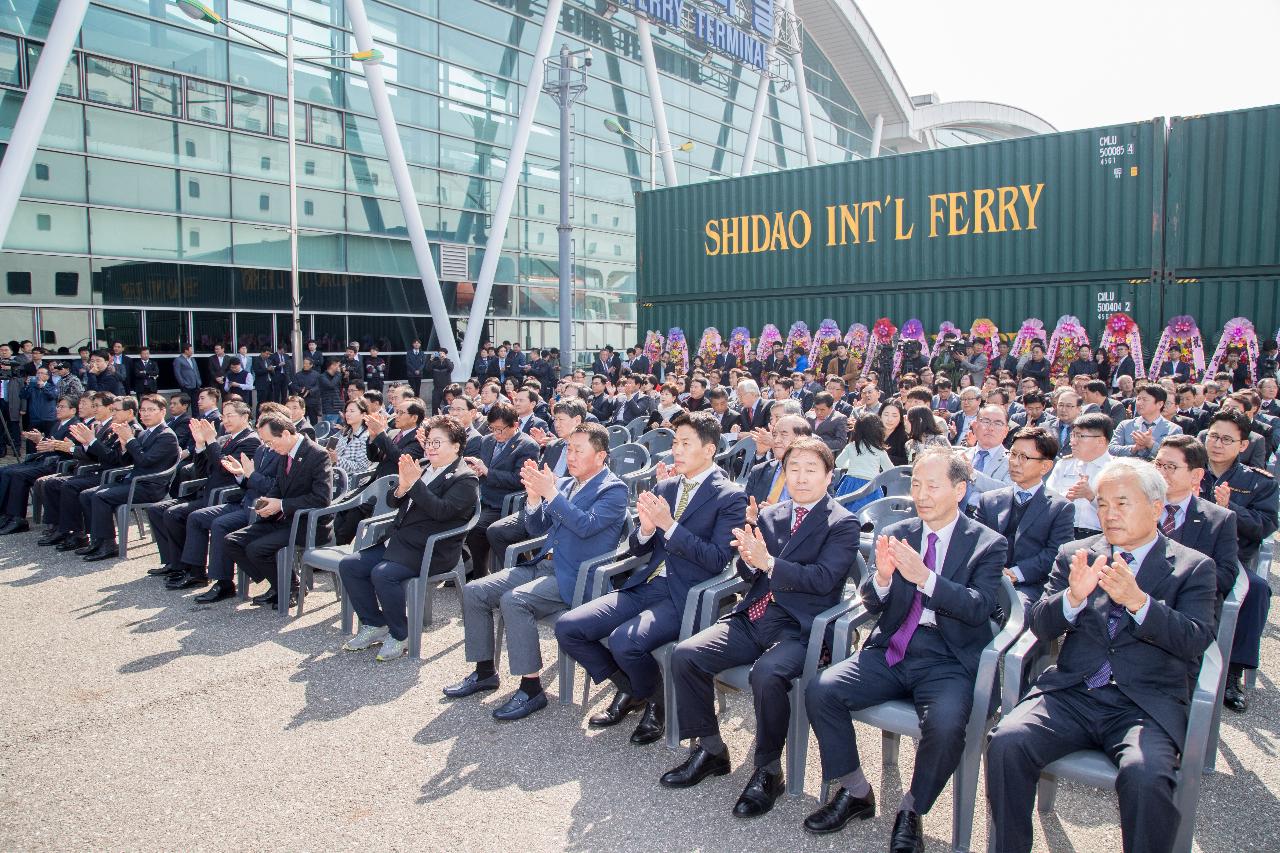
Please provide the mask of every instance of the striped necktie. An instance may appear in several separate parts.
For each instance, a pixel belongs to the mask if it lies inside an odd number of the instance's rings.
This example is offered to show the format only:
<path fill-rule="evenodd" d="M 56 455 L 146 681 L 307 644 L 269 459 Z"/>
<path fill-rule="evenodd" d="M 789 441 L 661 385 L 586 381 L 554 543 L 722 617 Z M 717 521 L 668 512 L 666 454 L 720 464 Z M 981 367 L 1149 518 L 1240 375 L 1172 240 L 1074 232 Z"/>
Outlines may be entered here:
<path fill-rule="evenodd" d="M 1162 532 L 1167 536 L 1172 536 L 1178 527 L 1176 522 L 1178 506 L 1170 504 L 1166 506 L 1166 514 L 1161 526 Z"/>
<path fill-rule="evenodd" d="M 771 590 L 762 597 L 750 605 L 748 609 L 748 617 L 750 621 L 757 621 L 765 612 L 770 602 L 775 599 Z M 795 518 L 791 530 L 791 535 L 794 536 L 810 509 L 798 506 L 795 510 Z"/>
<path fill-rule="evenodd" d="M 679 521 L 687 507 L 691 497 L 698 485 L 698 481 L 682 480 L 681 491 L 673 517 L 674 521 Z M 665 576 L 666 572 L 665 559 L 655 568 L 646 582 L 651 582 L 659 577 Z"/>
<path fill-rule="evenodd" d="M 1113 671 L 1109 658 L 1104 660 L 1102 664 L 1094 674 L 1086 680 L 1086 686 L 1092 690 L 1106 685 L 1112 680 Z M 1114 640 L 1120 629 L 1126 610 L 1123 605 L 1112 604 L 1108 614 L 1108 630 L 1109 638 Z M 1134 555 L 1128 552 L 1121 552 L 1119 556 L 1128 564 L 1132 565 L 1135 559 Z"/>

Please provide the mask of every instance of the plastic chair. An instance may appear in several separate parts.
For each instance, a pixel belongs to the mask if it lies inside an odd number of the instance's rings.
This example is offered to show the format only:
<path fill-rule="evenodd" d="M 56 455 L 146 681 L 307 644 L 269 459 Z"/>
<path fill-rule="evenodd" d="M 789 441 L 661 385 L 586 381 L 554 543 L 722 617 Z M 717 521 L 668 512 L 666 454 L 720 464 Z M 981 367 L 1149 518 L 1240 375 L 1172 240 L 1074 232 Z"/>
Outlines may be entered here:
<path fill-rule="evenodd" d="M 316 422 L 313 427 L 315 432 L 316 440 L 318 442 L 322 441 L 328 437 L 332 431 L 332 426 L 330 422 L 321 419 Z"/>
<path fill-rule="evenodd" d="M 991 622 L 993 637 L 981 654 L 974 689 L 972 707 L 965 731 L 965 746 L 960 762 L 952 778 L 953 822 L 952 850 L 969 851 L 972 834 L 980 764 L 987 732 L 993 723 L 992 699 L 996 694 L 998 669 L 1001 659 L 1024 628 L 1024 609 L 1012 584 L 1007 577 L 1001 576 L 997 597 L 999 610 L 1007 614 L 1004 626 Z M 917 739 L 921 736 L 918 714 L 911 701 L 893 700 L 851 713 L 852 720 L 881 729 L 883 762 L 888 767 L 897 763 L 901 736 Z M 847 641 L 852 628 L 869 628 L 878 616 L 859 608 L 837 620 L 833 664 L 849 656 Z M 829 782 L 824 782 L 821 798 L 825 803 L 829 797 Z"/>
<path fill-rule="evenodd" d="M 317 543 L 319 521 L 323 518 L 337 515 L 346 510 L 373 503 L 372 516 L 380 516 L 390 513 L 394 514 L 389 502 L 389 494 L 398 486 L 398 475 L 387 475 L 377 480 L 364 490 L 348 497 L 326 508 L 309 511 L 303 552 L 298 560 L 299 585 L 297 601 L 296 617 L 303 614 L 306 592 L 314 586 L 314 571 L 328 572 L 334 576 L 335 594 L 342 601 L 341 581 L 338 565 L 344 557 L 377 543 L 362 540 L 358 532 L 352 543 L 344 545 Z"/>
<path fill-rule="evenodd" d="M 744 484 L 751 470 L 751 463 L 755 456 L 756 448 L 754 438 L 749 435 L 744 435 L 735 439 L 731 435 L 722 435 L 722 440 L 727 438 L 731 440 L 727 448 L 716 455 L 715 461 L 735 483 Z"/>
<path fill-rule="evenodd" d="M 632 435 L 628 428 L 617 424 L 610 424 L 607 428 L 609 435 L 609 443 L 610 449 L 629 443 L 632 439 Z"/>
<path fill-rule="evenodd" d="M 610 449 L 607 462 L 608 467 L 613 474 L 619 477 L 646 469 L 650 464 L 650 454 L 642 445 L 632 442 L 628 442 Z"/>
<path fill-rule="evenodd" d="M 168 492 L 178 468 L 177 463 L 166 470 L 150 474 L 139 475 L 131 479 L 125 503 L 116 507 L 115 514 L 119 556 L 124 559 L 128 558 L 129 522 L 131 513 L 138 528 L 139 539 L 145 535 L 144 519 L 149 526 L 145 510 L 168 498 Z M 134 497 L 138 483 L 161 482 L 165 484 L 159 501 L 143 502 L 135 502 Z M 131 472 L 132 466 L 107 472 L 107 482 L 118 482 L 127 472 Z"/>
<path fill-rule="evenodd" d="M 648 415 L 635 418 L 626 425 L 631 440 L 638 440 L 647 431 L 649 419 Z"/>
<path fill-rule="evenodd" d="M 1216 751 L 1217 723 L 1226 672 L 1224 647 L 1228 654 L 1240 606 L 1248 588 L 1248 577 L 1241 571 L 1231 592 L 1224 601 L 1216 639 L 1204 653 L 1191 701 L 1185 740 L 1177 773 L 1177 787 L 1174 798 L 1182 819 L 1173 849 L 1179 853 L 1189 853 L 1192 847 L 1202 774 L 1213 765 L 1211 749 Z M 1083 750 L 1071 753 L 1047 765 L 1042 771 L 1037 790 L 1038 810 L 1042 813 L 1053 812 L 1059 777 L 1106 789 L 1114 789 L 1118 772 L 1110 758 L 1100 750 Z M 1022 695 L 1022 674 L 1029 667 L 1037 667 L 1051 655 L 1029 630 L 1006 655 L 1002 700 L 1005 714 L 1011 713 Z"/>
<path fill-rule="evenodd" d="M 464 537 L 474 529 L 478 522 L 482 510 L 478 496 L 471 516 L 464 524 L 430 536 L 425 544 L 419 577 L 408 579 L 405 589 L 408 610 L 409 636 L 409 652 L 411 656 L 421 657 L 423 627 L 432 622 L 432 599 L 434 594 L 443 583 L 452 583 L 459 594 L 466 583 L 466 564 L 461 552 L 458 562 L 450 572 L 429 576 L 430 566 L 436 545 L 453 538 Z"/>
<path fill-rule="evenodd" d="M 857 514 L 859 522 L 862 526 L 871 525 L 872 529 L 869 533 L 862 533 L 859 547 L 863 558 L 871 569 L 875 569 L 875 558 L 874 547 L 875 539 L 884 527 L 915 515 L 915 506 L 911 498 L 889 497 L 873 501 L 860 509 Z"/>
<path fill-rule="evenodd" d="M 674 441 L 674 431 L 664 428 L 659 428 L 644 433 L 634 439 L 634 443 L 638 444 L 644 447 L 651 457 L 659 453 L 670 451 Z"/>
<path fill-rule="evenodd" d="M 1276 543 L 1280 540 L 1280 533 L 1276 533 L 1264 540 L 1260 546 L 1253 570 L 1262 581 L 1269 584 L 1269 577 L 1271 565 L 1274 557 Z M 1246 688 L 1251 690 L 1256 687 L 1257 669 L 1246 669 L 1243 675 L 1243 683 Z M 1229 655 L 1223 659 L 1229 661 Z M 1276 457 L 1280 460 L 1280 453 Z"/>
<path fill-rule="evenodd" d="M 847 506 L 873 494 L 878 496 L 889 497 L 910 496 L 911 467 L 907 466 L 898 466 L 879 473 L 876 477 L 853 492 L 841 496 L 836 500 L 843 505 Z"/>

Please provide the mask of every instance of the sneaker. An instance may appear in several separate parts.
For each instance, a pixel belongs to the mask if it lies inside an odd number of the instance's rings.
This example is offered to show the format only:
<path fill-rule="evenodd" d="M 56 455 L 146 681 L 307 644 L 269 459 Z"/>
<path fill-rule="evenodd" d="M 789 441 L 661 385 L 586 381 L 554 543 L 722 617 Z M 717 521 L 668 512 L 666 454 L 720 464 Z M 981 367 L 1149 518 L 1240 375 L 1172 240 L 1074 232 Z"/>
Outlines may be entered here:
<path fill-rule="evenodd" d="M 397 659 L 407 653 L 407 640 L 397 640 L 389 635 L 383 640 L 381 648 L 376 658 L 378 662 L 385 662 Z"/>
<path fill-rule="evenodd" d="M 361 626 L 360 630 L 344 644 L 342 648 L 347 651 L 361 651 L 366 650 L 387 638 L 389 632 L 387 627 Z"/>

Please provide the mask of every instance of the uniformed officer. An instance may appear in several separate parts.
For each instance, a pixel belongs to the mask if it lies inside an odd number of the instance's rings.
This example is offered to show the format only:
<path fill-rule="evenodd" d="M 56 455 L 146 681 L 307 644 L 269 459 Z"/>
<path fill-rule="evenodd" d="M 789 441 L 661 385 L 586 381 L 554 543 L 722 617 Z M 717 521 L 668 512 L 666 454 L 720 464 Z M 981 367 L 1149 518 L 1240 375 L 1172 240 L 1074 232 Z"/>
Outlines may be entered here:
<path fill-rule="evenodd" d="M 1240 560 L 1249 578 L 1249 590 L 1239 612 L 1223 704 L 1239 714 L 1248 710 L 1241 681 L 1243 669 L 1258 667 L 1260 639 L 1267 620 L 1271 593 L 1270 586 L 1250 569 L 1262 542 L 1280 527 L 1276 481 L 1267 471 L 1239 464 L 1238 457 L 1250 441 L 1250 422 L 1242 412 L 1222 408 L 1210 418 L 1206 438 L 1209 465 L 1201 484 L 1201 497 L 1236 512 Z"/>

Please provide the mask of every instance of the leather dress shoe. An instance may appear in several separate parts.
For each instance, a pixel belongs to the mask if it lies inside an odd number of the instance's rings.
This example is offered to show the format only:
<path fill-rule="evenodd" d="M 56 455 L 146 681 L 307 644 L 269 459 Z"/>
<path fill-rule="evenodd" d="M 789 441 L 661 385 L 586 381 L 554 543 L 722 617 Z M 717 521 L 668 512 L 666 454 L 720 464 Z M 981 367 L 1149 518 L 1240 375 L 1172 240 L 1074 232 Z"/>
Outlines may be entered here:
<path fill-rule="evenodd" d="M 61 531 L 56 529 L 46 533 L 35 543 L 40 546 L 52 546 L 61 544 L 65 538 L 65 534 Z"/>
<path fill-rule="evenodd" d="M 250 603 L 254 605 L 262 605 L 269 602 L 273 603 L 277 600 L 275 587 L 271 586 L 268 590 L 250 598 Z"/>
<path fill-rule="evenodd" d="M 519 720 L 547 707 L 548 702 L 546 692 L 542 691 L 532 697 L 523 691 L 519 689 L 506 703 L 492 712 L 494 720 L 506 722 Z"/>
<path fill-rule="evenodd" d="M 764 768 L 757 767 L 750 780 L 733 808 L 733 816 L 741 818 L 750 818 L 762 816 L 771 810 L 779 796 L 784 792 L 785 786 L 783 773 L 773 773 Z"/>
<path fill-rule="evenodd" d="M 29 532 L 30 526 L 26 519 L 16 519 L 10 518 L 0 529 L 0 535 L 8 535 Z"/>
<path fill-rule="evenodd" d="M 205 572 L 198 572 L 184 571 L 183 573 L 170 576 L 166 583 L 166 588 L 172 590 L 182 590 L 197 587 L 202 587 L 208 584 L 209 580 Z"/>
<path fill-rule="evenodd" d="M 74 549 L 74 553 L 81 556 L 97 551 L 101 543 L 90 539 L 85 539 L 84 543 L 81 547 Z"/>
<path fill-rule="evenodd" d="M 653 701 L 649 701 L 637 726 L 630 738 L 631 743 L 637 745 L 648 745 L 661 740 L 665 733 L 665 710 L 663 705 Z"/>
<path fill-rule="evenodd" d="M 117 546 L 115 542 L 103 542 L 82 557 L 85 562 L 94 562 L 117 558 L 119 555 Z"/>
<path fill-rule="evenodd" d="M 236 590 L 233 582 L 222 580 L 218 580 L 206 591 L 194 597 L 195 602 L 204 604 L 209 603 L 213 603 L 235 597 Z"/>
<path fill-rule="evenodd" d="M 263 594 L 252 599 L 251 603 L 256 606 L 271 607 L 273 608 L 278 606 L 279 598 L 277 590 L 273 587 Z M 289 592 L 289 605 L 291 608 L 296 605 L 297 597 L 297 588 L 291 588 Z"/>
<path fill-rule="evenodd" d="M 896 817 L 890 843 L 890 853 L 922 853 L 924 846 L 920 815 L 910 811 L 899 811 Z"/>
<path fill-rule="evenodd" d="M 166 576 L 185 571 L 184 569 L 177 567 L 172 564 L 167 563 L 150 568 L 145 572 L 149 576 Z"/>
<path fill-rule="evenodd" d="M 60 552 L 79 552 L 80 548 L 85 548 L 91 544 L 87 536 L 72 534 L 67 534 L 61 543 L 57 546 L 56 550 Z"/>
<path fill-rule="evenodd" d="M 588 722 L 591 728 L 605 728 L 613 726 L 619 723 L 630 713 L 646 706 L 645 700 L 636 699 L 629 693 L 618 691 L 615 695 L 609 707 L 603 712 L 591 716 Z"/>
<path fill-rule="evenodd" d="M 841 787 L 831 801 L 820 808 L 804 820 L 803 829 L 812 834 L 827 834 L 839 831 L 853 819 L 866 820 L 875 816 L 875 801 L 874 792 L 870 792 L 865 798 L 854 797 L 847 789 Z"/>
<path fill-rule="evenodd" d="M 661 776 L 659 781 L 661 785 L 668 788 L 681 789 L 692 787 L 700 782 L 708 776 L 717 776 L 726 775 L 732 771 L 728 751 L 720 754 L 710 753 L 699 744 L 691 749 L 688 758 L 681 764 Z"/>
<path fill-rule="evenodd" d="M 1229 677 L 1224 692 L 1223 705 L 1234 712 L 1242 714 L 1248 710 L 1248 703 L 1244 696 L 1243 686 L 1239 676 Z"/>
<path fill-rule="evenodd" d="M 478 692 L 496 690 L 499 685 L 499 676 L 495 673 L 487 677 L 480 679 L 474 671 L 458 683 L 443 688 L 443 694 L 450 698 L 463 698 L 474 694 Z"/>

